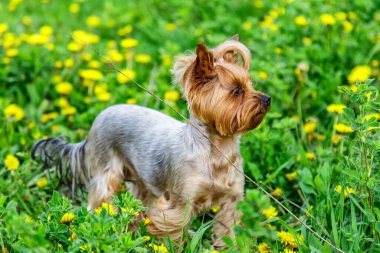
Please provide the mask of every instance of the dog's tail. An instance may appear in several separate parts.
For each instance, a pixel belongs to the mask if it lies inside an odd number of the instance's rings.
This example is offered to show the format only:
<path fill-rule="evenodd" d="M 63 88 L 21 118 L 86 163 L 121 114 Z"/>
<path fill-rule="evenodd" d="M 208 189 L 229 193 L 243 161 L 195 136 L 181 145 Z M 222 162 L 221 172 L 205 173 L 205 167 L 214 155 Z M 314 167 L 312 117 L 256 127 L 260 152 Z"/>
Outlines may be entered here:
<path fill-rule="evenodd" d="M 87 142 L 87 140 L 75 144 L 69 143 L 57 137 L 54 137 L 46 139 L 42 139 L 33 144 L 31 152 L 31 159 L 43 162 L 43 168 L 48 170 L 54 167 L 57 169 L 58 176 L 63 184 L 70 185 L 71 183 L 71 190 L 73 195 L 76 185 L 81 185 L 85 183 L 89 177 L 89 172 L 86 163 L 86 159 L 85 149 Z"/>

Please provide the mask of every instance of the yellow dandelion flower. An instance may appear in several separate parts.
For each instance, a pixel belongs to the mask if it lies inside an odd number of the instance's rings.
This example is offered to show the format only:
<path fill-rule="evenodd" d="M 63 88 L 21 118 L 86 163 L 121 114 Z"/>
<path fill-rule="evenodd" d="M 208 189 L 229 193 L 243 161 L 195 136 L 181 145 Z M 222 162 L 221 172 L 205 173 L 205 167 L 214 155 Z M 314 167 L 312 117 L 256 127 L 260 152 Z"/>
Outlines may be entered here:
<path fill-rule="evenodd" d="M 157 244 L 149 244 L 149 246 L 153 248 L 154 253 L 168 253 L 168 250 L 164 244 L 159 245 Z"/>
<path fill-rule="evenodd" d="M 166 92 L 164 96 L 165 100 L 168 100 L 173 102 L 177 102 L 179 100 L 180 96 L 179 92 L 174 90 L 175 91 L 170 91 Z"/>
<path fill-rule="evenodd" d="M 278 212 L 275 207 L 271 206 L 270 208 L 262 210 L 261 213 L 266 216 L 267 219 L 271 219 L 272 218 L 277 217 L 278 213 Z"/>
<path fill-rule="evenodd" d="M 312 121 L 308 122 L 306 122 L 303 127 L 303 129 L 305 133 L 306 134 L 310 134 L 314 132 L 316 128 L 316 123 Z"/>
<path fill-rule="evenodd" d="M 78 52 L 82 50 L 83 48 L 83 44 L 78 43 L 75 41 L 70 42 L 67 46 L 67 50 L 71 52 Z"/>
<path fill-rule="evenodd" d="M 6 167 L 8 171 L 12 171 L 17 169 L 19 167 L 20 163 L 18 159 L 13 155 L 7 155 L 4 162 Z"/>
<path fill-rule="evenodd" d="M 60 97 L 62 98 L 59 98 L 56 102 L 57 105 L 62 108 L 69 106 L 68 100 L 66 98 Z"/>
<path fill-rule="evenodd" d="M 127 70 L 122 71 L 122 73 L 118 73 L 117 76 L 117 81 L 120 83 L 126 83 L 132 80 L 134 80 L 136 75 L 134 71 L 129 69 L 125 69 Z"/>
<path fill-rule="evenodd" d="M 306 153 L 306 157 L 309 161 L 313 161 L 316 160 L 316 155 L 314 153 L 308 152 Z"/>
<path fill-rule="evenodd" d="M 339 124 L 334 124 L 334 129 L 339 133 L 344 134 L 348 134 L 354 132 L 354 130 L 349 126 L 342 123 L 337 123 Z"/>
<path fill-rule="evenodd" d="M 123 39 L 120 44 L 122 46 L 120 47 L 127 48 L 131 48 L 135 47 L 139 44 L 138 40 L 131 38 L 126 38 L 128 39 Z"/>
<path fill-rule="evenodd" d="M 144 218 L 144 225 L 149 225 L 147 224 L 151 223 L 151 219 L 149 217 L 145 217 L 147 218 Z"/>
<path fill-rule="evenodd" d="M 103 92 L 105 93 L 100 93 L 96 94 L 97 99 L 101 102 L 109 102 L 111 99 L 111 93 L 107 92 Z"/>
<path fill-rule="evenodd" d="M 7 32 L 8 28 L 8 24 L 4 23 L 0 23 L 0 35 L 1 35 L 6 32 Z"/>
<path fill-rule="evenodd" d="M 80 57 L 82 57 L 80 58 L 86 61 L 90 61 L 92 59 L 92 55 L 89 53 L 81 53 Z"/>
<path fill-rule="evenodd" d="M 294 181 L 297 177 L 297 172 L 295 171 L 291 173 L 288 173 L 285 175 L 288 180 L 290 181 Z"/>
<path fill-rule="evenodd" d="M 270 16 L 265 16 L 263 21 L 260 23 L 260 27 L 269 29 L 269 30 L 273 31 L 277 31 L 278 29 L 278 25 L 274 24 L 274 18 Z"/>
<path fill-rule="evenodd" d="M 211 210 L 213 213 L 217 213 L 220 209 L 220 205 L 215 205 L 217 206 L 213 206 L 211 209 Z"/>
<path fill-rule="evenodd" d="M 131 98 L 127 100 L 126 103 L 129 104 L 137 104 L 137 100 L 135 98 Z"/>
<path fill-rule="evenodd" d="M 263 71 L 259 71 L 258 75 L 261 80 L 267 80 L 268 78 L 268 74 L 267 73 Z"/>
<path fill-rule="evenodd" d="M 33 218 L 29 217 L 31 216 L 28 216 L 25 218 L 25 222 L 29 224 L 35 223 L 34 222 Z"/>
<path fill-rule="evenodd" d="M 41 35 L 48 36 L 50 36 L 53 32 L 53 28 L 51 26 L 46 25 L 42 26 L 39 30 Z"/>
<path fill-rule="evenodd" d="M 15 121 L 19 121 L 24 118 L 24 113 L 23 109 L 15 104 L 9 104 L 4 110 L 4 114 L 7 119 L 11 119 Z"/>
<path fill-rule="evenodd" d="M 97 69 L 100 67 L 100 62 L 96 60 L 93 60 L 89 62 L 88 65 L 90 68 Z"/>
<path fill-rule="evenodd" d="M 69 11 L 74 14 L 78 13 L 80 10 L 80 5 L 76 3 L 74 3 L 69 6 Z"/>
<path fill-rule="evenodd" d="M 258 247 L 258 253 L 271 253 L 272 251 L 268 244 L 264 242 L 263 242 L 259 244 Z"/>
<path fill-rule="evenodd" d="M 70 230 L 72 234 L 71 235 L 68 239 L 68 241 L 75 241 L 77 238 L 76 233 L 72 230 Z"/>
<path fill-rule="evenodd" d="M 325 140 L 325 136 L 320 134 L 317 135 L 317 140 L 320 141 L 321 141 Z"/>
<path fill-rule="evenodd" d="M 172 61 L 172 59 L 169 55 L 166 55 L 162 56 L 162 61 L 163 65 L 167 66 L 170 65 L 171 65 Z"/>
<path fill-rule="evenodd" d="M 356 194 L 356 191 L 354 189 L 347 186 L 346 187 L 344 191 L 344 199 L 347 199 L 349 194 Z M 340 194 L 342 190 L 342 186 L 341 185 L 337 185 L 335 188 L 335 191 Z"/>
<path fill-rule="evenodd" d="M 86 20 L 86 22 L 87 26 L 92 27 L 96 27 L 100 25 L 101 21 L 102 20 L 98 17 L 93 15 L 91 16 L 89 16 Z"/>
<path fill-rule="evenodd" d="M 361 82 L 363 82 L 367 80 L 371 75 L 371 69 L 369 66 L 365 65 L 360 65 L 355 67 L 354 67 L 348 76 L 348 81 L 351 83 L 356 83 L 357 79 L 358 80 Z"/>
<path fill-rule="evenodd" d="M 375 118 L 376 121 L 380 119 L 380 114 L 378 113 L 371 113 L 373 114 L 369 114 L 365 116 L 365 120 L 368 121 L 372 118 Z"/>
<path fill-rule="evenodd" d="M 117 214 L 117 212 L 114 207 L 114 206 L 108 203 L 103 202 L 101 207 L 96 208 L 94 211 L 95 213 L 99 215 L 103 209 L 106 210 L 107 213 L 111 216 L 113 216 Z"/>
<path fill-rule="evenodd" d="M 49 38 L 46 36 L 39 34 L 33 34 L 29 36 L 28 37 L 26 41 L 26 42 L 31 45 L 47 45 L 49 42 Z"/>
<path fill-rule="evenodd" d="M 123 55 L 121 53 L 114 49 L 110 50 L 109 49 L 107 56 L 108 57 L 107 59 L 108 61 L 108 58 L 113 62 L 121 62 L 123 59 Z"/>
<path fill-rule="evenodd" d="M 343 21 L 347 19 L 347 14 L 344 12 L 338 12 L 334 14 L 335 18 L 338 20 Z"/>
<path fill-rule="evenodd" d="M 354 12 L 350 11 L 349 13 L 348 11 L 348 15 L 349 19 L 354 20 L 358 19 L 358 15 Z"/>
<path fill-rule="evenodd" d="M 283 194 L 283 190 L 282 189 L 277 187 L 271 194 L 275 197 L 278 197 L 282 195 Z"/>
<path fill-rule="evenodd" d="M 103 74 L 98 70 L 90 69 L 83 69 L 79 71 L 79 73 L 80 77 L 84 79 L 96 81 L 101 80 L 103 78 Z"/>
<path fill-rule="evenodd" d="M 294 251 L 293 249 L 285 248 L 283 252 L 284 253 L 298 253 L 298 251 Z"/>
<path fill-rule="evenodd" d="M 304 45 L 307 46 L 311 45 L 312 43 L 312 42 L 311 38 L 307 37 L 303 37 L 303 39 L 302 40 Z"/>
<path fill-rule="evenodd" d="M 54 63 L 54 67 L 58 69 L 62 68 L 63 66 L 63 65 L 62 61 L 57 61 Z"/>
<path fill-rule="evenodd" d="M 343 104 L 331 104 L 327 106 L 327 111 L 331 113 L 343 114 L 344 111 L 342 110 L 345 108 L 347 108 L 347 106 Z"/>
<path fill-rule="evenodd" d="M 61 114 L 66 116 L 69 115 L 75 114 L 77 111 L 78 110 L 74 107 L 70 105 L 68 106 L 67 106 L 63 108 L 62 107 Z"/>
<path fill-rule="evenodd" d="M 339 143 L 340 139 L 340 135 L 336 134 L 332 136 L 332 140 L 331 140 L 334 145 L 337 145 Z"/>
<path fill-rule="evenodd" d="M 72 223 L 75 217 L 75 215 L 74 214 L 69 212 L 70 213 L 65 213 L 61 218 L 60 223 L 67 224 L 68 224 Z"/>
<path fill-rule="evenodd" d="M 151 62 L 152 59 L 150 55 L 146 54 L 137 54 L 135 58 L 136 62 L 144 64 Z"/>
<path fill-rule="evenodd" d="M 279 55 L 282 54 L 282 49 L 278 47 L 276 47 L 274 51 L 275 53 L 275 54 Z"/>
<path fill-rule="evenodd" d="M 170 32 L 171 32 L 175 31 L 177 27 L 176 24 L 172 23 L 168 23 L 165 25 L 165 29 Z"/>
<path fill-rule="evenodd" d="M 60 82 L 62 83 L 58 83 L 55 88 L 57 92 L 61 94 L 68 95 L 73 89 L 73 85 L 71 83 L 67 82 Z"/>
<path fill-rule="evenodd" d="M 252 23 L 249 21 L 247 21 L 242 24 L 242 28 L 245 30 L 251 30 L 252 28 Z"/>
<path fill-rule="evenodd" d="M 119 29 L 118 31 L 118 35 L 120 36 L 124 36 L 132 32 L 133 31 L 133 27 L 130 25 L 126 25 L 126 26 Z"/>
<path fill-rule="evenodd" d="M 11 58 L 15 57 L 19 55 L 19 50 L 14 48 L 9 48 L 11 49 L 7 49 L 5 54 L 7 58 L 8 57 Z"/>
<path fill-rule="evenodd" d="M 28 128 L 32 129 L 33 128 L 37 125 L 36 124 L 35 122 L 31 122 L 28 124 Z"/>
<path fill-rule="evenodd" d="M 68 60 L 67 58 L 64 62 L 64 66 L 67 68 L 72 68 L 74 65 L 74 60 L 70 58 Z"/>
<path fill-rule="evenodd" d="M 347 32 L 351 32 L 353 30 L 353 26 L 351 22 L 347 21 L 343 21 L 343 31 L 349 33 Z"/>
<path fill-rule="evenodd" d="M 43 177 L 37 181 L 36 186 L 41 189 L 48 185 L 48 181 L 46 177 Z"/>
<path fill-rule="evenodd" d="M 379 61 L 375 59 L 371 61 L 371 66 L 375 68 L 377 68 L 379 65 Z"/>
<path fill-rule="evenodd" d="M 89 33 L 83 30 L 76 30 L 72 32 L 73 41 L 74 39 L 77 43 L 86 44 L 95 44 L 99 42 L 100 41 L 100 37 L 97 35 Z"/>
<path fill-rule="evenodd" d="M 32 21 L 31 17 L 27 16 L 24 16 L 21 21 L 23 25 L 27 26 L 31 25 Z"/>
<path fill-rule="evenodd" d="M 295 24 L 301 26 L 307 26 L 308 22 L 304 16 L 297 16 L 294 20 Z"/>
<path fill-rule="evenodd" d="M 280 239 L 282 244 L 292 249 L 297 248 L 297 239 L 299 244 L 302 244 L 304 239 L 302 235 L 297 235 L 297 238 L 292 234 L 288 232 L 282 231 L 278 232 L 277 231 L 277 236 L 278 235 Z"/>
<path fill-rule="evenodd" d="M 8 65 L 10 62 L 10 58 L 6 57 L 3 57 L 2 60 L 2 62 L 4 65 Z"/>
<path fill-rule="evenodd" d="M 325 13 L 320 16 L 320 18 L 321 22 L 326 26 L 330 26 L 335 24 L 336 22 L 336 21 L 333 15 Z"/>
<path fill-rule="evenodd" d="M 254 7 L 258 9 L 260 9 L 264 7 L 264 2 L 261 0 L 255 0 L 253 3 Z"/>

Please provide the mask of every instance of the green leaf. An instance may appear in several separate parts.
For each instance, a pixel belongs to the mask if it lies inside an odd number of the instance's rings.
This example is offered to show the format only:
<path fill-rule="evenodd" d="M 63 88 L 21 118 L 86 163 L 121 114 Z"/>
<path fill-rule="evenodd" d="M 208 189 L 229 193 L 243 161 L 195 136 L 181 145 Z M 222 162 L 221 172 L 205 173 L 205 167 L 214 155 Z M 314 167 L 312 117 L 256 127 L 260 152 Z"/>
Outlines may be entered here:
<path fill-rule="evenodd" d="M 203 224 L 202 225 L 195 234 L 192 239 L 191 242 L 190 246 L 191 252 L 197 252 L 195 251 L 199 243 L 200 243 L 203 236 L 207 229 L 209 229 L 211 225 L 211 220 L 210 222 Z"/>
<path fill-rule="evenodd" d="M 356 116 L 354 110 L 350 108 L 345 108 L 343 109 L 345 114 L 349 119 L 354 120 L 356 119 Z"/>

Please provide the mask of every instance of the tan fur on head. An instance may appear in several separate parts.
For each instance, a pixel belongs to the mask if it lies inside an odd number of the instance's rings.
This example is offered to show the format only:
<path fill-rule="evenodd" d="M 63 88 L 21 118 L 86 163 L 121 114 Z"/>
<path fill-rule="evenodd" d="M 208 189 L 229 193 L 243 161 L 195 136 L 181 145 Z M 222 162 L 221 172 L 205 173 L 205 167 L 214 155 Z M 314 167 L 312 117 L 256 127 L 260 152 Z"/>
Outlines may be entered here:
<path fill-rule="evenodd" d="M 199 44 L 195 55 L 181 56 L 176 58 L 173 73 L 175 81 L 182 84 L 184 97 L 188 103 L 189 109 L 195 117 L 205 123 L 211 130 L 213 129 L 223 136 L 227 136 L 237 134 L 241 134 L 258 126 L 269 108 L 262 103 L 262 99 L 265 94 L 254 90 L 252 86 L 252 81 L 249 74 L 251 55 L 247 47 L 238 41 L 235 37 L 217 46 L 215 49 L 208 50 L 206 46 Z M 242 65 L 239 64 L 239 55 L 242 60 Z"/>

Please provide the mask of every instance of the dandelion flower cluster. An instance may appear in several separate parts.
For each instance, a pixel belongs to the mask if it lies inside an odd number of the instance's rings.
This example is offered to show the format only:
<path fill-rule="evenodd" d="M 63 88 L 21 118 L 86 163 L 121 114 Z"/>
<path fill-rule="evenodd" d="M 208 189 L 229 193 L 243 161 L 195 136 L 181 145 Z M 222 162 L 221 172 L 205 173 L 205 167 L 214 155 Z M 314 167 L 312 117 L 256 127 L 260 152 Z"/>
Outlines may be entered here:
<path fill-rule="evenodd" d="M 96 214 L 98 214 L 99 215 L 102 211 L 103 209 L 106 210 L 107 213 L 111 216 L 113 216 L 117 214 L 117 212 L 114 207 L 113 205 L 106 203 L 103 202 L 101 207 L 99 207 L 94 210 Z"/>
<path fill-rule="evenodd" d="M 74 214 L 69 212 L 70 213 L 65 213 L 62 217 L 60 221 L 60 222 L 64 224 L 68 224 L 72 223 L 73 219 L 74 221 L 75 216 Z"/>
<path fill-rule="evenodd" d="M 347 108 L 347 106 L 343 104 L 331 104 L 327 106 L 327 111 L 331 113 L 343 114 L 344 107 L 345 108 Z"/>
<path fill-rule="evenodd" d="M 19 121 L 24 118 L 24 112 L 21 107 L 18 106 L 14 104 L 9 104 L 4 110 L 5 117 L 8 119 L 13 119 L 15 121 Z"/>
<path fill-rule="evenodd" d="M 277 217 L 278 213 L 278 212 L 275 207 L 271 206 L 270 208 L 262 210 L 261 213 L 265 215 L 267 219 L 271 219 L 272 218 Z"/>
<path fill-rule="evenodd" d="M 350 83 L 354 83 L 359 80 L 361 82 L 363 82 L 368 79 L 371 75 L 371 69 L 369 66 L 365 65 L 361 65 L 357 66 L 353 69 L 352 70 L 348 76 L 348 80 Z"/>
<path fill-rule="evenodd" d="M 270 253 L 272 252 L 268 244 L 264 242 L 263 242 L 259 244 L 258 247 L 258 253 Z"/>
<path fill-rule="evenodd" d="M 13 155 L 7 155 L 7 157 L 5 159 L 5 165 L 7 169 L 7 170 L 11 171 L 15 170 L 19 167 L 20 163 L 18 159 Z"/>
<path fill-rule="evenodd" d="M 288 232 L 284 231 L 279 231 L 281 232 L 277 232 L 277 236 L 278 235 L 280 239 L 282 244 L 285 246 L 289 247 L 291 249 L 297 248 L 297 240 L 299 244 L 302 244 L 304 240 L 303 236 L 301 235 L 297 235 L 297 237 L 296 237 L 292 234 Z"/>
<path fill-rule="evenodd" d="M 339 123 L 334 125 L 334 129 L 339 133 L 344 134 L 348 134 L 354 132 L 354 130 L 349 126 L 342 123 Z"/>

